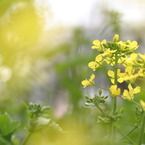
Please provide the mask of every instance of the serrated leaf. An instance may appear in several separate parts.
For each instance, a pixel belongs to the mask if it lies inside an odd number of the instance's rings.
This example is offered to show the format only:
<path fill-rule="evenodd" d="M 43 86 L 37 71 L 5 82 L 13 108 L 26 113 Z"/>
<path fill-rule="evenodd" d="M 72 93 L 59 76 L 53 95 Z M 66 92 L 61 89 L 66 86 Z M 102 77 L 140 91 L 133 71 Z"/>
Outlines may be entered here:
<path fill-rule="evenodd" d="M 19 122 L 14 120 L 10 117 L 8 113 L 3 113 L 5 114 L 0 115 L 0 132 L 2 136 L 6 136 L 12 134 L 19 126 Z"/>

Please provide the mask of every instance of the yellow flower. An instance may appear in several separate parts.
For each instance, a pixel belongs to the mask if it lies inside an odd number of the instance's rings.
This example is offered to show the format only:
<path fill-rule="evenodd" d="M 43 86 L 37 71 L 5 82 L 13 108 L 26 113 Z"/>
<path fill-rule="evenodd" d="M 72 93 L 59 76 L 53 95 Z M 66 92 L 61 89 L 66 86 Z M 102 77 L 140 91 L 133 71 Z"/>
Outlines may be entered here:
<path fill-rule="evenodd" d="M 114 81 L 114 71 L 110 70 L 108 72 L 108 76 L 109 76 L 112 84 L 116 83 Z"/>
<path fill-rule="evenodd" d="M 122 96 L 123 99 L 133 100 L 134 96 L 134 94 L 136 94 L 140 92 L 140 88 L 138 85 L 136 88 L 132 88 L 131 84 L 128 85 L 128 90 L 125 89 Z"/>
<path fill-rule="evenodd" d="M 119 39 L 119 35 L 117 34 L 115 34 L 113 38 L 113 42 L 117 42 Z"/>
<path fill-rule="evenodd" d="M 122 51 L 126 52 L 130 52 L 136 50 L 138 47 L 138 43 L 136 41 L 132 41 L 132 42 L 129 40 L 125 42 L 121 41 L 117 42 L 117 44 L 121 47 L 119 47 Z"/>
<path fill-rule="evenodd" d="M 95 59 L 95 61 L 99 62 L 103 60 L 101 59 L 103 59 L 101 54 L 99 55 L 97 55 Z"/>
<path fill-rule="evenodd" d="M 110 77 L 114 77 L 114 71 L 110 70 L 108 72 L 108 76 Z"/>
<path fill-rule="evenodd" d="M 126 66 L 125 72 L 130 75 L 134 73 L 135 70 L 132 66 L 128 65 L 130 66 Z"/>
<path fill-rule="evenodd" d="M 87 86 L 93 86 L 94 84 L 95 75 L 93 74 L 92 74 L 89 79 L 86 79 L 81 82 L 81 83 L 85 89 Z"/>
<path fill-rule="evenodd" d="M 126 40 L 126 43 L 129 48 L 129 50 L 132 50 L 130 51 L 135 50 L 138 48 L 138 44 L 137 41 L 132 41 L 132 43 L 129 39 L 127 42 Z"/>
<path fill-rule="evenodd" d="M 138 62 L 136 62 L 138 55 L 139 54 L 133 53 L 129 56 L 131 57 L 126 57 L 124 60 L 124 64 L 129 66 L 130 64 L 130 66 L 136 64 Z"/>
<path fill-rule="evenodd" d="M 125 42 L 121 41 L 120 41 L 116 43 L 120 46 L 119 47 L 122 51 L 126 51 L 125 47 L 126 48 L 127 47 Z"/>
<path fill-rule="evenodd" d="M 90 62 L 89 61 L 88 67 L 92 69 L 94 70 L 92 71 L 95 71 L 97 67 L 98 68 L 100 66 L 99 63 L 98 63 L 94 61 Z"/>
<path fill-rule="evenodd" d="M 110 70 L 108 72 L 108 76 L 110 77 L 112 84 L 116 83 L 114 81 L 115 75 L 114 71 Z M 121 77 L 123 74 L 124 73 L 120 73 L 120 69 L 117 69 L 117 77 Z M 118 81 L 120 78 L 117 80 Z"/>
<path fill-rule="evenodd" d="M 143 61 L 145 61 L 145 55 L 139 53 L 138 55 L 140 56 Z"/>
<path fill-rule="evenodd" d="M 120 88 L 117 87 L 117 85 L 111 85 L 111 87 L 109 89 L 111 93 L 112 96 L 116 96 L 120 95 L 120 91 L 121 92 Z"/>
<path fill-rule="evenodd" d="M 118 50 L 112 50 L 109 48 L 107 48 L 102 55 L 104 57 L 111 57 L 113 53 L 114 53 Z"/>
<path fill-rule="evenodd" d="M 131 66 L 126 66 L 125 72 L 123 73 L 118 73 L 118 82 L 121 83 L 124 81 L 129 81 L 130 83 L 134 83 L 137 77 L 141 76 L 142 75 L 141 72 L 137 71 L 139 72 L 135 72 L 135 69 Z"/>
<path fill-rule="evenodd" d="M 140 103 L 144 111 L 145 111 L 145 102 L 142 100 L 140 100 Z"/>
<path fill-rule="evenodd" d="M 94 40 L 93 42 L 94 46 L 92 46 L 92 49 L 96 49 L 100 52 L 103 52 L 104 51 L 104 47 L 103 44 L 106 44 L 106 40 L 104 40 L 101 42 L 98 40 Z"/>

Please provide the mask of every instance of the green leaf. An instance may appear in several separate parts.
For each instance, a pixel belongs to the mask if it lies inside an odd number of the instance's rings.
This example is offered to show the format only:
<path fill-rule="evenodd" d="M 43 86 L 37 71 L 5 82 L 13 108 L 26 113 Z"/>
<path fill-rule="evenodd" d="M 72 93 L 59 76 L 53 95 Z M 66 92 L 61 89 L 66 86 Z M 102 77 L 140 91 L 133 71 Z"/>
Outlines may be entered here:
<path fill-rule="evenodd" d="M 0 132 L 1 136 L 7 136 L 13 133 L 19 126 L 19 122 L 14 120 L 12 120 L 12 119 L 9 115 L 8 113 L 3 113 L 5 114 L 1 114 L 0 117 Z"/>
<path fill-rule="evenodd" d="M 0 145 L 11 145 L 11 143 L 7 141 L 7 140 L 0 136 Z"/>

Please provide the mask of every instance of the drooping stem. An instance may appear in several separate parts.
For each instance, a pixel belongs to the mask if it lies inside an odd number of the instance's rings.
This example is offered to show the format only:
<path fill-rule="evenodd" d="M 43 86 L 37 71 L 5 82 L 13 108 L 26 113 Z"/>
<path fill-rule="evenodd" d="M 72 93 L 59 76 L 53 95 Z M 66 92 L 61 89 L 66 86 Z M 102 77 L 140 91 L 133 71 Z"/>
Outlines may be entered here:
<path fill-rule="evenodd" d="M 142 124 L 140 134 L 138 145 L 141 145 L 142 143 L 144 131 L 145 125 L 145 112 L 143 113 L 143 117 Z"/>

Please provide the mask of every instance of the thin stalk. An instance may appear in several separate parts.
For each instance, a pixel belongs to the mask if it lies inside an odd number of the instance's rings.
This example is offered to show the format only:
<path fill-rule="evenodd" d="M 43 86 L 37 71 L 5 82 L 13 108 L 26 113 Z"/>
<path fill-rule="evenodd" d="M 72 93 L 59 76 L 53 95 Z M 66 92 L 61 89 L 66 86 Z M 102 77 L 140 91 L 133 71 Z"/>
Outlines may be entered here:
<path fill-rule="evenodd" d="M 117 52 L 115 55 L 115 60 L 114 73 L 114 84 L 117 85 L 117 73 L 118 65 L 117 60 L 118 62 Z M 115 95 L 113 98 L 113 114 L 115 114 L 117 106 L 117 99 Z"/>
<path fill-rule="evenodd" d="M 122 132 L 123 138 L 121 138 L 120 141 L 124 138 L 127 138 L 125 139 L 129 138 L 130 139 L 128 136 L 136 130 L 140 124 L 140 123 L 136 125 L 135 125 L 133 129 L 129 131 L 126 135 L 123 133 Z M 120 133 L 121 133 L 121 132 L 120 131 Z"/>
<path fill-rule="evenodd" d="M 137 124 L 133 129 L 128 132 L 126 136 L 128 136 L 137 129 L 140 124 Z"/>
<path fill-rule="evenodd" d="M 22 143 L 21 145 L 26 145 L 27 142 L 32 134 L 33 134 L 35 127 L 31 128 L 31 131 L 29 131 L 26 137 Z"/>
<path fill-rule="evenodd" d="M 102 114 L 106 115 L 105 112 L 101 109 L 103 108 L 101 108 L 97 105 L 95 105 L 99 110 Z"/>
<path fill-rule="evenodd" d="M 120 132 L 120 134 L 122 134 L 124 138 L 125 138 L 131 143 L 134 145 L 137 144 L 130 138 L 117 128 L 118 132 Z"/>
<path fill-rule="evenodd" d="M 115 95 L 113 98 L 113 114 L 115 114 L 117 105 L 117 99 Z"/>
<path fill-rule="evenodd" d="M 115 59 L 114 72 L 114 84 L 117 85 L 117 76 L 118 62 L 117 64 L 118 60 L 117 53 L 115 55 Z M 114 96 L 113 99 L 113 115 L 115 115 L 117 106 L 117 96 Z M 112 132 L 111 130 L 112 138 L 113 143 L 115 139 L 115 131 L 114 122 L 111 123 L 111 128 Z"/>
<path fill-rule="evenodd" d="M 23 142 L 22 145 L 26 145 L 27 142 L 31 135 L 30 131 L 27 136 Z"/>
<path fill-rule="evenodd" d="M 96 86 L 98 88 L 105 90 L 109 90 L 109 89 L 102 87 L 99 86 L 95 84 L 94 86 Z"/>
<path fill-rule="evenodd" d="M 140 134 L 138 145 L 141 145 L 143 140 L 144 131 L 145 123 L 145 111 L 143 115 L 142 125 L 141 129 Z"/>

